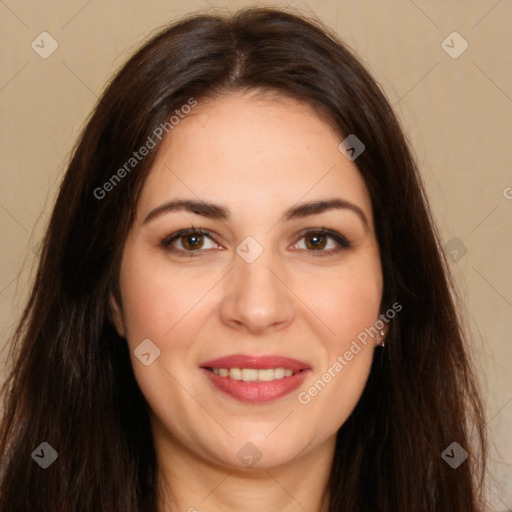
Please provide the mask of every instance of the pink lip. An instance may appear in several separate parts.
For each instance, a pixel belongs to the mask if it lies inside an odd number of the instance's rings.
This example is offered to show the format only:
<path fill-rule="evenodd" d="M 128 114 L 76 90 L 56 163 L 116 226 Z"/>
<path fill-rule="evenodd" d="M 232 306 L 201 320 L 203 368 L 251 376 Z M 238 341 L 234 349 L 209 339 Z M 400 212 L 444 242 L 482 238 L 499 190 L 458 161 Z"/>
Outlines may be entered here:
<path fill-rule="evenodd" d="M 259 356 L 239 354 L 219 358 L 201 363 L 199 367 L 206 368 L 240 368 L 263 369 L 282 367 L 286 369 L 290 369 L 296 372 L 306 369 L 312 369 L 307 363 L 292 358 L 275 355 L 267 355 Z"/>
<path fill-rule="evenodd" d="M 253 356 L 237 354 L 201 363 L 201 370 L 218 390 L 242 402 L 264 403 L 276 400 L 290 393 L 300 386 L 312 369 L 308 364 L 298 360 L 282 356 L 271 355 L 265 356 Z M 258 369 L 279 368 L 292 369 L 296 374 L 269 382 L 246 382 L 216 375 L 209 369 L 216 368 L 247 368 Z"/>
<path fill-rule="evenodd" d="M 268 382 L 246 382 L 233 379 L 229 377 L 222 377 L 205 368 L 200 369 L 210 380 L 217 389 L 230 396 L 242 402 L 259 403 L 264 403 L 276 400 L 290 393 L 300 386 L 311 370 L 306 369 L 289 377 L 284 377 L 280 379 Z"/>

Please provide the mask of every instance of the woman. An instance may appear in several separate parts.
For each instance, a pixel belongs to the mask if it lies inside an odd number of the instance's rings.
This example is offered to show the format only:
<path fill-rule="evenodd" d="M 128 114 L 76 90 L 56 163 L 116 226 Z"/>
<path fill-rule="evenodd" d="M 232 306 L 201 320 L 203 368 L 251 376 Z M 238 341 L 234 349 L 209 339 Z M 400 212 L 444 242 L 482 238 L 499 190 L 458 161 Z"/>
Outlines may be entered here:
<path fill-rule="evenodd" d="M 195 15 L 160 32 L 130 59 L 106 89 L 79 141 L 63 181 L 44 242 L 40 264 L 31 295 L 12 343 L 16 350 L 11 373 L 4 389 L 5 401 L 0 440 L 0 510 L 76 511 L 258 510 L 468 512 L 482 510 L 485 445 L 483 413 L 445 263 L 415 163 L 396 118 L 374 80 L 342 43 L 314 22 L 277 10 L 251 9 L 229 17 Z"/>

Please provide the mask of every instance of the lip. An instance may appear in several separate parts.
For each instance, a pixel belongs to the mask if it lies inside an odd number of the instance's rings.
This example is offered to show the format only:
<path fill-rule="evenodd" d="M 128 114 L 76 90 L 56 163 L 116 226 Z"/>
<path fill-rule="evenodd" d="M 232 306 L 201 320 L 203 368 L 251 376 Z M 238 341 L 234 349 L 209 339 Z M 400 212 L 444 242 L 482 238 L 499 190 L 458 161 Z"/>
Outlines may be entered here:
<path fill-rule="evenodd" d="M 291 393 L 301 385 L 311 370 L 305 369 L 291 376 L 272 381 L 260 382 L 256 381 L 250 382 L 246 382 L 216 375 L 211 371 L 205 368 L 201 368 L 201 371 L 209 378 L 211 383 L 220 391 L 241 402 L 258 403 L 265 403 L 277 400 Z"/>
<path fill-rule="evenodd" d="M 292 358 L 276 355 L 255 355 L 236 354 L 227 356 L 204 362 L 200 364 L 200 368 L 239 368 L 262 369 L 275 368 L 282 367 L 286 369 L 290 369 L 296 372 L 311 369 L 310 365 L 302 361 Z"/>
<path fill-rule="evenodd" d="M 299 387 L 311 371 L 311 367 L 306 363 L 289 357 L 274 355 L 263 355 L 259 356 L 253 355 L 236 354 L 200 363 L 201 370 L 218 390 L 241 402 L 264 403 L 274 401 L 289 394 Z M 210 370 L 214 368 L 241 368 L 260 369 L 277 368 L 279 367 L 292 370 L 297 373 L 289 377 L 285 377 L 272 381 L 258 381 L 246 382 L 216 375 Z"/>

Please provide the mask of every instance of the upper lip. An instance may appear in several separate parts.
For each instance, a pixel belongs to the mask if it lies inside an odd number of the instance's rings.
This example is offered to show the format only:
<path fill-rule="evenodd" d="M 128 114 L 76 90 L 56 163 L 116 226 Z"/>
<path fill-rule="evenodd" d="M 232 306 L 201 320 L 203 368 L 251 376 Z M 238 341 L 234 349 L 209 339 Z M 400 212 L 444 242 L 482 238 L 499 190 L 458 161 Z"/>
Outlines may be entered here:
<path fill-rule="evenodd" d="M 200 366 L 204 368 L 239 368 L 262 369 L 277 368 L 281 367 L 285 369 L 290 369 L 295 372 L 305 369 L 310 369 L 310 366 L 306 363 L 293 358 L 277 355 L 253 355 L 236 354 L 223 357 L 201 363 Z"/>

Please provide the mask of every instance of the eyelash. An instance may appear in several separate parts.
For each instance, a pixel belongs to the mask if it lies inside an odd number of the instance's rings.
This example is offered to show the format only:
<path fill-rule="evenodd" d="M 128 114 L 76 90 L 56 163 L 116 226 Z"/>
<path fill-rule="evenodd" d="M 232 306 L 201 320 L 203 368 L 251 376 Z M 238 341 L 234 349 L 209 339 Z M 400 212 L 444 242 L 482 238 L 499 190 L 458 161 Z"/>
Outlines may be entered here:
<path fill-rule="evenodd" d="M 215 242 L 210 231 L 199 228 L 189 228 L 180 230 L 164 238 L 160 241 L 160 245 L 167 251 L 179 254 L 185 257 L 196 257 L 200 255 L 199 253 L 207 251 L 212 249 L 205 249 L 187 250 L 177 249 L 171 245 L 175 240 L 188 235 L 201 235 L 209 237 Z M 334 249 L 326 251 L 322 250 L 306 250 L 306 252 L 315 253 L 315 257 L 324 257 L 336 254 L 346 249 L 352 248 L 347 238 L 338 232 L 324 228 L 310 228 L 301 233 L 300 240 L 309 236 L 318 235 L 323 235 L 334 240 L 338 246 Z"/>

